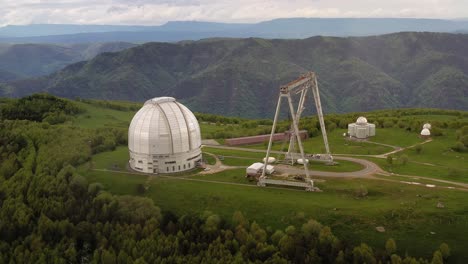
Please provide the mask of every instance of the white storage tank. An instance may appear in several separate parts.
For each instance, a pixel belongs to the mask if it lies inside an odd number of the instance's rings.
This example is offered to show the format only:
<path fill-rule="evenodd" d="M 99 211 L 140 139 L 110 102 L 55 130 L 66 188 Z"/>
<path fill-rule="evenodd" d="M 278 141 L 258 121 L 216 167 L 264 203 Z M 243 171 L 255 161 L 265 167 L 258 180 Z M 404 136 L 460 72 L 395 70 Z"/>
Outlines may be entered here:
<path fill-rule="evenodd" d="M 268 157 L 268 159 L 267 163 L 271 163 L 269 164 L 274 163 L 276 162 L 276 158 L 272 157 Z M 263 162 L 267 161 L 266 160 L 266 158 L 263 158 Z"/>

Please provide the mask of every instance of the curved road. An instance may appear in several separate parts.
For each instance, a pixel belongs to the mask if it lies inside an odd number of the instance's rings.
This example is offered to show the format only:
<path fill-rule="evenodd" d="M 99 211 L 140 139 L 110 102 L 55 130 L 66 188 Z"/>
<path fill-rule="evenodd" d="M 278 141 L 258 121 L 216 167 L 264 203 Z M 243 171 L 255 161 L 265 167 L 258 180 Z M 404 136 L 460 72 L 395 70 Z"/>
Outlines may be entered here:
<path fill-rule="evenodd" d="M 367 160 L 350 157 L 334 156 L 334 160 L 344 160 L 354 162 L 362 165 L 365 167 L 361 170 L 352 172 L 330 172 L 309 170 L 310 174 L 313 176 L 338 177 L 369 177 L 377 173 L 385 173 L 377 164 Z M 275 166 L 278 172 L 285 172 L 293 174 L 303 174 L 305 169 L 292 167 L 285 165 L 280 165 Z M 245 148 L 237 147 L 232 147 L 217 145 L 207 145 L 207 147 L 222 149 L 227 149 L 245 151 L 252 152 L 265 153 L 264 150 Z M 284 154 L 284 152 L 278 151 L 271 151 L 271 153 L 276 154 Z"/>
<path fill-rule="evenodd" d="M 409 175 L 391 174 L 383 170 L 376 164 L 370 161 L 353 157 L 338 156 L 334 156 L 334 160 L 344 160 L 358 163 L 364 166 L 364 169 L 352 172 L 331 172 L 308 170 L 312 176 L 337 177 L 364 177 L 396 182 L 402 182 L 399 180 L 385 179 L 373 177 L 374 174 L 380 174 L 390 176 L 390 175 L 401 176 L 411 178 L 418 178 L 431 181 L 455 185 L 456 189 L 466 191 L 468 190 L 468 184 L 466 183 L 443 180 L 439 179 L 413 175 Z M 292 174 L 303 174 L 304 172 L 303 168 L 296 167 L 292 167 L 285 165 L 276 165 L 277 171 L 280 172 L 286 172 Z M 227 149 L 243 151 L 265 153 L 265 150 L 236 147 L 232 147 L 220 145 L 206 145 L 207 147 L 223 149 Z M 416 146 L 417 144 L 409 147 L 397 149 L 391 152 L 380 155 L 362 155 L 360 156 L 382 157 L 409 148 Z M 284 154 L 284 152 L 276 151 L 270 151 L 274 154 Z M 424 144 L 431 141 L 427 140 L 418 144 Z M 225 166 L 224 169 L 230 168 L 229 166 Z M 444 188 L 454 188 L 452 187 L 441 187 Z M 342 156 L 346 154 L 338 154 Z"/>

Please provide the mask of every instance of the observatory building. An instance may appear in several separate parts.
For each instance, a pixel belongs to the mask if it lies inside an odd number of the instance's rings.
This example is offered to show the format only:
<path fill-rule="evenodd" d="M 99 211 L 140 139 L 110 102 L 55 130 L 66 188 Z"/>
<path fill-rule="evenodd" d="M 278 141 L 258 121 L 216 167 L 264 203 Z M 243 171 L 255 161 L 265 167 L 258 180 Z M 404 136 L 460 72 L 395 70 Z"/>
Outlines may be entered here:
<path fill-rule="evenodd" d="M 350 137 L 352 137 L 360 139 L 365 139 L 372 136 L 375 136 L 375 124 L 368 123 L 366 118 L 361 116 L 362 117 L 359 117 L 355 123 L 348 124 L 348 133 Z"/>
<path fill-rule="evenodd" d="M 197 163 L 201 161 L 201 141 L 200 128 L 197 120 L 193 113 L 186 107 L 178 102 L 172 97 L 158 97 L 150 100 L 146 101 L 142 108 L 136 113 L 131 122 L 128 133 L 128 143 L 130 159 L 129 162 L 130 167 L 134 170 L 146 173 L 171 173 L 184 171 L 192 169 L 196 167 Z"/>
<path fill-rule="evenodd" d="M 421 132 L 420 133 L 420 137 L 423 138 L 429 138 L 431 134 L 430 132 L 431 126 L 431 124 L 427 123 L 423 125 L 423 128 Z"/>

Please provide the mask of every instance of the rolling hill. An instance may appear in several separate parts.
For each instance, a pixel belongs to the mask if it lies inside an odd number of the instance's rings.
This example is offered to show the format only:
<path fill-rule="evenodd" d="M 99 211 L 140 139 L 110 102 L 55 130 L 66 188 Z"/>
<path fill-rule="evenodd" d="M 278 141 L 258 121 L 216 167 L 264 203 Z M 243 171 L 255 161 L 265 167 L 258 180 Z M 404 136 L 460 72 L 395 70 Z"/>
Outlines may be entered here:
<path fill-rule="evenodd" d="M 254 38 L 240 39 L 210 39 L 193 42 L 189 41 L 178 43 L 149 43 L 116 53 L 103 53 L 91 60 L 74 64 L 46 77 L 11 82 L 0 89 L 6 96 L 19 96 L 42 91 L 69 98 L 77 97 L 141 101 L 157 96 L 167 95 L 176 97 L 196 111 L 247 117 L 271 117 L 277 99 L 278 87 L 308 70 L 317 71 L 322 98 L 326 112 L 366 111 L 376 109 L 402 107 L 432 107 L 468 110 L 468 35 L 462 34 L 428 33 L 413 33 L 409 32 L 378 36 L 341 38 L 333 37 L 314 37 L 302 40 L 270 40 Z"/>
<path fill-rule="evenodd" d="M 0 46 L 0 82 L 5 81 L 9 81 L 17 79 L 37 76 L 46 75 L 61 69 L 66 66 L 73 63 L 84 60 L 88 60 L 100 53 L 105 52 L 119 51 L 131 47 L 135 46 L 135 44 L 120 42 L 115 43 L 99 43 L 87 44 L 61 45 L 43 44 L 24 44 L 4 45 Z"/>

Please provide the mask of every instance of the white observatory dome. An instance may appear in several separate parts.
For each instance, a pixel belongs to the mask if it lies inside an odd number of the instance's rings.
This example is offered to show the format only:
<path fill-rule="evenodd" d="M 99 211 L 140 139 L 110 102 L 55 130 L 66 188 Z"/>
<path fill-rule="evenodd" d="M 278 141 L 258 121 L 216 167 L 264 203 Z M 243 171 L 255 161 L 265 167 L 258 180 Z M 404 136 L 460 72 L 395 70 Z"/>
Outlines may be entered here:
<path fill-rule="evenodd" d="M 142 108 L 136 113 L 131 122 L 128 133 L 128 143 L 130 158 L 129 163 L 131 168 L 138 171 L 149 173 L 169 173 L 187 170 L 195 168 L 197 162 L 201 160 L 201 138 L 199 125 L 197 120 L 191 111 L 171 97 L 159 97 L 146 101 Z"/>
<path fill-rule="evenodd" d="M 423 129 L 427 129 L 430 130 L 431 128 L 431 124 L 427 123 L 426 122 L 423 126 Z"/>
<path fill-rule="evenodd" d="M 367 123 L 367 119 L 364 117 L 362 116 L 358 118 L 356 122 L 357 125 L 366 125 Z"/>
<path fill-rule="evenodd" d="M 426 128 L 423 128 L 420 134 L 422 135 L 420 136 L 430 136 L 430 130 Z"/>

